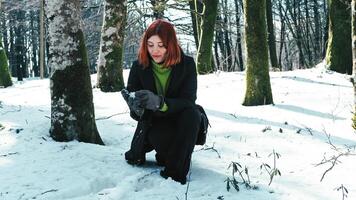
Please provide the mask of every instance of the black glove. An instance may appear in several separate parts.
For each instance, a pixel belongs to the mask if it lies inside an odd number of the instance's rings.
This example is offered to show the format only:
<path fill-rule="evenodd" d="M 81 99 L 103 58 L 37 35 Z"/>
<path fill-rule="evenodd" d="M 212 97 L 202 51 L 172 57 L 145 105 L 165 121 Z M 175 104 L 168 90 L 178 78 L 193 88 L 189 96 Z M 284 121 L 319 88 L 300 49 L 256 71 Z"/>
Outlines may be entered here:
<path fill-rule="evenodd" d="M 135 97 L 140 100 L 140 105 L 144 108 L 149 110 L 156 111 L 162 108 L 164 103 L 163 97 L 161 95 L 157 95 L 152 92 L 148 90 L 140 90 L 135 92 Z"/>
<path fill-rule="evenodd" d="M 124 89 L 120 91 L 124 99 L 128 105 L 130 110 L 134 112 L 137 116 L 141 117 L 144 113 L 144 109 L 140 103 L 140 100 L 137 98 L 135 98 L 135 93 L 130 93 L 128 90 Z"/>

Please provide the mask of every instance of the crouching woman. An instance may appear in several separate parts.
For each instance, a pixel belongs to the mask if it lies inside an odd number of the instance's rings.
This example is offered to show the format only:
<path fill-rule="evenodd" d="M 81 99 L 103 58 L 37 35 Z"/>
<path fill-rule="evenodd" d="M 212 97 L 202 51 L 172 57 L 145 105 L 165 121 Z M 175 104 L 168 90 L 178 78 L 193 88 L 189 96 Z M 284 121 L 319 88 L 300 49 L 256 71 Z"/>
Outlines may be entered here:
<path fill-rule="evenodd" d="M 179 45 L 173 25 L 166 21 L 160 19 L 153 22 L 144 33 L 139 50 L 138 56 L 138 60 L 133 63 L 129 76 L 127 85 L 127 89 L 131 96 L 130 100 L 127 100 L 130 108 L 130 114 L 132 118 L 138 121 L 137 127 L 132 141 L 130 150 L 124 154 L 128 163 L 140 165 L 145 162 L 145 154 L 155 149 L 157 164 L 165 167 L 159 174 L 165 178 L 171 177 L 174 180 L 184 184 L 186 183 L 186 177 L 190 167 L 191 157 L 197 137 L 200 121 L 200 114 L 196 107 L 195 103 L 197 91 L 197 76 L 195 63 L 192 57 L 184 55 Z"/>

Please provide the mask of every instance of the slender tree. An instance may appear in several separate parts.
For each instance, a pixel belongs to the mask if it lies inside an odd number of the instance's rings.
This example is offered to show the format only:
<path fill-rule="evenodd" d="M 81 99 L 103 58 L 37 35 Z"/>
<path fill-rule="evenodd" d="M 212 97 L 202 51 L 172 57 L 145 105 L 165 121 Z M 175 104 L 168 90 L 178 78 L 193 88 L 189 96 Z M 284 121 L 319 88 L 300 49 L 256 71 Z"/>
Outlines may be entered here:
<path fill-rule="evenodd" d="M 353 78 L 354 96 L 354 109 L 353 124 L 353 128 L 356 129 L 356 82 L 355 84 L 356 78 L 356 0 L 352 0 L 351 6 L 352 14 L 352 46 L 353 64 Z"/>
<path fill-rule="evenodd" d="M 327 64 L 330 69 L 337 72 L 341 73 L 345 73 L 352 74 L 352 65 L 351 30 L 351 18 L 350 4 L 351 0 L 329 0 L 329 28 L 328 45 L 326 57 Z"/>
<path fill-rule="evenodd" d="M 269 104 L 273 104 L 273 101 L 271 87 L 269 74 L 268 59 L 267 32 L 266 23 L 266 1 L 254 0 L 244 0 L 245 33 L 246 37 L 247 66 L 246 77 L 246 92 L 244 101 L 242 105 L 249 106 L 262 105 Z"/>
<path fill-rule="evenodd" d="M 271 0 L 266 0 L 266 10 L 268 34 L 268 38 L 269 56 L 272 68 L 279 68 L 277 58 L 276 46 L 275 39 L 274 27 L 273 20 L 272 5 Z"/>
<path fill-rule="evenodd" d="M 105 0 L 105 10 L 104 19 L 101 36 L 101 40 L 99 57 L 98 66 L 98 81 L 97 85 L 102 91 L 107 92 L 112 92 L 119 91 L 124 88 L 123 71 L 123 60 L 124 38 L 124 33 L 126 21 L 126 0 Z"/>
<path fill-rule="evenodd" d="M 198 73 L 201 74 L 205 74 L 210 73 L 213 71 L 212 58 L 212 47 L 214 35 L 214 29 L 216 20 L 218 0 L 202 0 L 203 6 L 203 13 L 201 22 L 198 29 L 199 39 L 199 45 L 197 53 L 197 65 Z"/>
<path fill-rule="evenodd" d="M 79 140 L 77 141 L 99 144 L 103 144 L 97 129 L 95 121 L 93 98 L 89 70 L 86 48 L 84 42 L 84 36 L 82 30 L 80 6 L 80 0 L 46 0 L 46 15 L 49 26 L 49 63 L 51 70 L 51 123 L 50 134 L 53 139 L 57 141 L 64 141 Z"/>
<path fill-rule="evenodd" d="M 198 31 L 200 30 L 199 26 L 201 17 L 200 15 L 202 12 L 203 5 L 202 4 L 200 1 L 193 0 L 189 0 L 190 14 L 191 14 L 192 22 L 192 26 L 194 38 L 195 43 L 196 47 L 197 50 L 199 46 L 199 35 Z"/>
<path fill-rule="evenodd" d="M 44 0 L 40 0 L 40 28 L 39 45 L 39 60 L 40 74 L 40 78 L 42 79 L 44 78 L 44 74 L 45 56 L 45 35 L 44 12 Z"/>
<path fill-rule="evenodd" d="M 242 52 L 242 37 L 241 30 L 240 19 L 242 14 L 240 11 L 238 0 L 234 0 L 235 4 L 236 16 L 235 14 L 236 20 L 236 32 L 237 36 L 236 40 L 237 52 L 237 58 L 239 70 L 242 71 L 244 70 L 244 64 Z M 240 5 L 241 9 L 243 6 L 244 5 Z M 241 1 L 240 2 L 239 0 L 240 4 L 242 4 Z"/>

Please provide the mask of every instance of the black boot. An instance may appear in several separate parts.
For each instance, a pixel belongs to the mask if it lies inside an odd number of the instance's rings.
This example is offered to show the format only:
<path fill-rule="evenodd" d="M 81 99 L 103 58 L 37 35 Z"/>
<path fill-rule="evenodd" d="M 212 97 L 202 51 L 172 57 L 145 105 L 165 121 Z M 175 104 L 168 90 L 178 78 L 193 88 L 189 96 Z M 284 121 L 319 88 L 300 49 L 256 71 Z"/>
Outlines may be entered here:
<path fill-rule="evenodd" d="M 183 185 L 186 184 L 187 179 L 186 178 L 185 176 L 179 176 L 176 174 L 170 172 L 165 169 L 161 171 L 160 172 L 160 176 L 161 176 L 166 179 L 169 177 L 170 177 L 175 181 L 179 182 Z"/>
<path fill-rule="evenodd" d="M 144 164 L 146 160 L 145 158 L 145 154 L 141 156 L 138 158 L 134 158 L 134 157 L 131 151 L 130 150 L 125 153 L 125 158 L 128 164 L 133 165 L 142 165 Z"/>

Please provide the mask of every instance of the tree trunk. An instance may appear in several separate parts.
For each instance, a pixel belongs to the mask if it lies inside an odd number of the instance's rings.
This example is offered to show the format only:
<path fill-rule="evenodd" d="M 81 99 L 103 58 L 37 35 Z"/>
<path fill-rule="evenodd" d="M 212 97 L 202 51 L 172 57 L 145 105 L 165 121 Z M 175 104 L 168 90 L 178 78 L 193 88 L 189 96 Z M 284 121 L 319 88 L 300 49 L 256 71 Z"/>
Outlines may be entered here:
<path fill-rule="evenodd" d="M 338 0 L 329 0 L 329 35 L 328 46 L 326 55 L 326 59 L 329 69 L 341 73 L 352 74 L 352 64 L 351 31 L 351 15 L 349 7 L 351 0 L 346 0 L 342 1 Z"/>
<path fill-rule="evenodd" d="M 216 39 L 215 38 L 214 45 L 214 51 L 215 59 L 217 67 L 218 70 L 222 70 L 220 64 L 219 56 L 218 47 L 218 43 Z"/>
<path fill-rule="evenodd" d="M 326 58 L 326 54 L 328 45 L 329 29 L 329 9 L 327 9 L 327 3 L 326 1 L 328 0 L 324 0 L 324 5 L 323 9 L 326 17 L 326 23 L 324 23 L 323 30 L 324 30 L 322 47 L 323 49 L 322 54 L 323 58 Z"/>
<path fill-rule="evenodd" d="M 126 0 L 106 0 L 105 5 L 105 12 L 104 19 L 101 36 L 101 40 L 99 57 L 98 66 L 98 80 L 97 86 L 104 92 L 114 92 L 122 90 L 124 88 L 123 71 L 123 61 L 124 39 L 124 33 L 126 21 Z"/>
<path fill-rule="evenodd" d="M 322 34 L 320 22 L 320 13 L 318 7 L 318 2 L 317 0 L 313 0 L 314 5 L 313 3 L 314 21 L 315 26 L 314 41 L 315 39 L 314 46 L 314 55 L 316 59 L 316 62 L 318 62 L 322 59 L 321 50 Z"/>
<path fill-rule="evenodd" d="M 84 36 L 82 30 L 80 4 L 80 0 L 46 0 L 46 14 L 49 25 L 49 41 L 50 45 L 49 58 L 49 65 L 51 69 L 51 123 L 50 134 L 53 139 L 57 141 L 64 141 L 79 140 L 77 141 L 99 144 L 103 144 L 97 129 L 95 121 L 93 99 L 86 48 L 84 42 Z"/>
<path fill-rule="evenodd" d="M 23 64 L 25 46 L 24 48 L 24 40 L 23 27 L 23 23 L 24 11 L 20 10 L 15 10 L 16 15 L 16 22 L 17 22 L 14 28 L 15 28 L 15 46 L 14 50 L 15 57 L 14 61 L 15 61 L 16 72 L 16 76 L 18 81 L 23 81 L 23 77 L 26 75 L 22 72 L 24 72 L 22 68 L 25 67 Z"/>
<path fill-rule="evenodd" d="M 226 62 L 226 50 L 224 41 L 223 22 L 221 17 L 220 14 L 217 14 L 216 21 L 216 25 L 214 26 L 217 26 L 215 32 L 215 40 L 217 45 L 217 49 L 215 53 L 217 63 L 218 61 L 218 65 L 217 67 L 218 69 L 223 71 L 227 71 L 228 66 Z M 220 50 L 220 55 L 219 57 L 218 50 L 219 48 Z"/>
<path fill-rule="evenodd" d="M 12 85 L 12 82 L 8 66 L 8 60 L 7 58 L 5 49 L 3 48 L 2 41 L 2 30 L 1 28 L 0 37 L 0 87 L 7 87 Z M 4 15 L 3 14 L 1 3 L 1 0 L 0 1 L 0 15 Z M 1 20 L 2 18 L 4 16 L 1 16 Z"/>
<path fill-rule="evenodd" d="M 281 72 L 283 70 L 282 63 L 282 57 L 283 49 L 285 41 L 285 24 L 284 20 L 283 11 L 282 11 L 283 9 L 281 0 L 279 2 L 278 8 L 279 6 L 279 13 L 281 21 L 281 25 L 280 38 L 280 45 L 279 50 L 278 65 Z"/>
<path fill-rule="evenodd" d="M 7 87 L 12 85 L 11 77 L 9 71 L 8 65 L 8 61 L 5 50 L 2 45 L 2 37 L 0 34 L 0 87 Z"/>
<path fill-rule="evenodd" d="M 40 28 L 39 45 L 39 58 L 40 74 L 40 78 L 43 79 L 44 77 L 45 56 L 45 31 L 44 14 L 44 0 L 40 0 Z"/>
<path fill-rule="evenodd" d="M 356 131 L 356 82 L 355 84 L 356 76 L 356 38 L 356 0 L 352 0 L 351 8 L 352 12 L 352 43 L 353 67 L 353 76 L 354 98 L 354 108 L 353 123 L 353 127 Z"/>
<path fill-rule="evenodd" d="M 224 0 L 224 5 L 222 6 L 222 10 L 224 14 L 224 20 L 223 18 L 224 24 L 223 22 L 224 31 L 224 35 L 225 51 L 225 55 L 224 62 L 226 63 L 227 67 L 227 71 L 233 71 L 234 67 L 233 68 L 232 57 L 232 53 L 230 43 L 230 36 L 229 31 L 230 31 L 228 27 L 228 16 L 229 18 L 228 9 L 227 0 Z"/>
<path fill-rule="evenodd" d="M 242 53 L 242 44 L 241 40 L 242 36 L 241 32 L 240 19 L 241 18 L 240 15 L 241 15 L 240 10 L 238 4 L 238 0 L 235 0 L 236 19 L 236 27 L 237 39 L 236 43 L 237 47 L 237 54 L 239 70 L 242 71 L 244 70 L 244 63 Z M 243 7 L 242 4 L 241 7 Z"/>
<path fill-rule="evenodd" d="M 266 2 L 257 0 L 244 0 L 245 31 L 246 41 L 247 62 L 246 83 L 246 92 L 244 100 L 243 105 L 248 106 L 263 105 L 268 104 L 273 104 L 272 92 L 270 82 L 268 62 L 267 32 L 266 23 Z"/>
<path fill-rule="evenodd" d="M 199 25 L 201 21 L 201 17 L 202 9 L 203 6 L 201 2 L 197 0 L 189 0 L 189 4 L 191 15 L 192 21 L 192 25 L 194 37 L 195 42 L 196 46 L 196 49 L 198 49 L 199 45 L 199 35 L 198 30 L 200 30 L 201 29 L 197 26 Z"/>
<path fill-rule="evenodd" d="M 31 15 L 30 22 L 31 40 L 32 49 L 32 53 L 31 58 L 33 75 L 36 77 L 38 77 L 40 76 L 40 72 L 37 59 L 38 51 L 38 30 L 36 25 L 35 27 L 35 23 L 37 23 L 37 11 L 30 11 L 30 17 Z"/>
<path fill-rule="evenodd" d="M 200 27 L 199 47 L 197 53 L 197 67 L 199 74 L 205 74 L 210 73 L 213 71 L 212 52 L 212 46 L 214 35 L 214 29 L 216 20 L 218 0 L 202 0 L 204 9 L 203 7 L 204 12 L 202 21 Z"/>
<path fill-rule="evenodd" d="M 15 64 L 16 59 L 15 42 L 15 28 L 14 26 L 10 26 L 9 29 L 9 54 L 6 55 L 8 55 L 9 63 L 9 69 L 12 77 L 17 77 L 16 68 L 16 62 Z M 8 15 L 9 17 L 9 24 L 14 24 L 15 22 L 16 13 L 15 10 L 11 10 Z"/>
<path fill-rule="evenodd" d="M 272 5 L 271 0 L 266 0 L 266 13 L 267 21 L 268 35 L 268 39 L 269 55 L 270 61 L 272 68 L 279 68 L 277 58 L 276 46 L 275 39 L 274 26 L 273 22 L 273 18 Z"/>
<path fill-rule="evenodd" d="M 310 18 L 309 11 L 308 0 L 304 0 L 305 8 L 305 34 L 303 38 L 305 44 L 306 52 L 307 55 L 306 55 L 308 59 L 307 66 L 308 67 L 312 66 L 313 62 L 312 53 L 311 49 L 310 44 L 312 41 L 312 40 L 309 34 L 311 33 L 309 33 L 310 27 L 309 29 Z"/>

